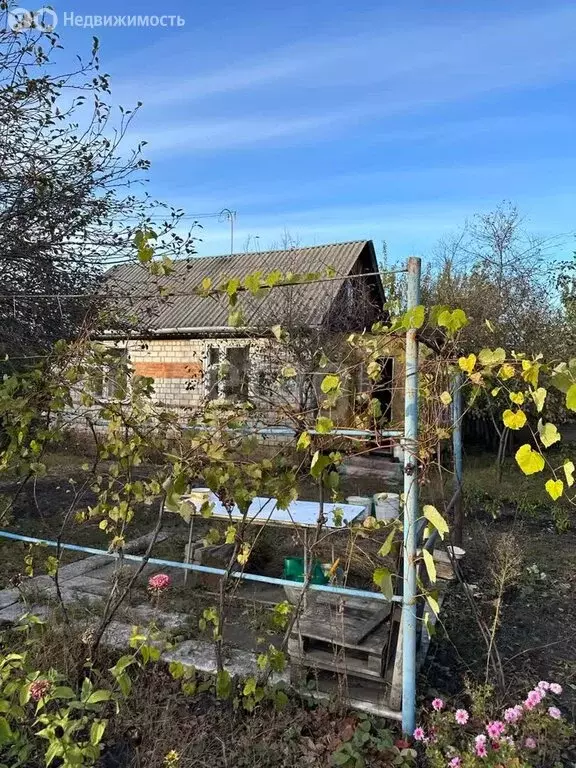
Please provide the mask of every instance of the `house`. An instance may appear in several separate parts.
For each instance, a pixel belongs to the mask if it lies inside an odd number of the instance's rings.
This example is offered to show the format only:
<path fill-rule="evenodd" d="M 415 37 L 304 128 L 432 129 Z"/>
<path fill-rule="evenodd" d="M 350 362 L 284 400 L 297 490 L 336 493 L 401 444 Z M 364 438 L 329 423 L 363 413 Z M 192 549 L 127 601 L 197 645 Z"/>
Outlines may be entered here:
<path fill-rule="evenodd" d="M 373 243 L 369 240 L 265 252 L 213 257 L 198 257 L 175 263 L 173 273 L 164 277 L 154 276 L 141 264 L 120 265 L 107 272 L 107 291 L 122 297 L 120 307 L 125 323 L 120 330 L 106 332 L 101 338 L 121 361 L 127 360 L 135 374 L 154 378 L 155 399 L 169 407 L 188 411 L 204 407 L 210 401 L 248 400 L 253 403 L 260 421 L 278 421 L 279 404 L 295 413 L 315 406 L 322 396 L 318 387 L 327 370 L 319 369 L 318 358 L 321 350 L 333 361 L 336 348 L 350 332 L 362 332 L 384 316 L 385 299 Z M 215 287 L 232 278 L 242 280 L 258 271 L 264 277 L 274 271 L 297 274 L 321 273 L 325 278 L 302 284 L 276 287 L 256 296 L 247 291 L 239 294 L 238 307 L 243 311 L 242 327 L 230 327 L 228 303 L 220 298 L 198 295 L 198 288 L 207 277 Z M 390 358 L 382 361 L 384 378 L 378 396 L 387 415 L 391 418 L 397 406 L 390 384 L 394 364 Z M 119 397 L 127 385 L 111 370 L 103 371 L 100 392 L 103 398 Z M 282 326 L 290 335 L 290 344 L 280 345 L 270 330 L 272 326 Z M 338 420 L 341 425 L 351 421 L 349 404 L 343 403 L 339 408 Z M 296 373 L 279 387 L 278 372 L 292 364 Z M 363 386 L 357 375 L 350 387 L 350 397 Z"/>

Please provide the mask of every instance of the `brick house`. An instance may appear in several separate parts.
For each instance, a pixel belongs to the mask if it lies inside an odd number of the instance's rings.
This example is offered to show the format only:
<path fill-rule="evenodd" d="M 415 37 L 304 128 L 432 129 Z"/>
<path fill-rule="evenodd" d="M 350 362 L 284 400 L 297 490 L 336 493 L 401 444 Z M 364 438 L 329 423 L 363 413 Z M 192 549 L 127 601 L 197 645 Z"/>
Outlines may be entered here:
<path fill-rule="evenodd" d="M 198 257 L 175 263 L 174 273 L 166 277 L 152 277 L 147 269 L 137 264 L 116 266 L 107 275 L 107 287 L 113 293 L 125 295 L 122 308 L 129 330 L 107 332 L 99 338 L 113 349 L 120 360 L 128 360 L 133 373 L 154 378 L 155 399 L 168 407 L 186 410 L 202 408 L 208 401 L 247 400 L 253 401 L 262 421 L 264 413 L 272 418 L 276 402 L 294 400 L 294 408 L 302 408 L 307 397 L 312 397 L 320 381 L 289 381 L 278 391 L 278 370 L 282 363 L 290 362 L 270 331 L 271 326 L 280 325 L 301 341 L 302 355 L 306 356 L 354 331 L 363 331 L 383 316 L 384 294 L 372 241 L 359 241 L 286 250 L 215 257 Z M 330 272 L 332 279 L 302 285 L 277 287 L 258 297 L 246 292 L 240 295 L 239 305 L 246 321 L 241 328 L 230 327 L 228 323 L 229 308 L 225 301 L 199 296 L 196 291 L 207 276 L 215 287 L 230 278 L 242 279 L 259 271 L 263 277 L 276 270 L 301 274 Z M 127 383 L 118 381 L 113 370 L 102 371 L 101 393 L 105 397 L 116 398 Z M 389 415 L 398 410 L 397 398 L 384 381 L 381 391 L 382 404 Z M 384 376 L 391 379 L 394 361 L 384 360 Z M 338 419 L 341 425 L 347 418 L 345 402 Z M 308 389 L 304 395 L 301 390 L 305 383 Z"/>

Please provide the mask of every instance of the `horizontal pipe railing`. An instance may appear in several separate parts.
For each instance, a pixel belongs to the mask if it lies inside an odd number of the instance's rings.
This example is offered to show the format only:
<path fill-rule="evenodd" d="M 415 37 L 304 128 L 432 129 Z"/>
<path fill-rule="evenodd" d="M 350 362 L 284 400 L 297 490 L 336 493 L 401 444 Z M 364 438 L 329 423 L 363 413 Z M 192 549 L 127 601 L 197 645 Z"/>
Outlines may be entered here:
<path fill-rule="evenodd" d="M 284 579 L 237 571 L 229 573 L 224 569 L 192 563 L 186 563 L 150 557 L 146 557 L 122 552 L 112 552 L 105 550 L 68 543 L 61 543 L 47 539 L 42 539 L 4 531 L 0 531 L 0 537 L 27 543 L 61 548 L 65 550 L 83 552 L 88 554 L 144 563 L 222 576 L 227 576 L 241 580 L 257 582 L 303 589 L 303 583 Z M 308 584 L 307 589 L 353 597 L 373 599 L 390 602 L 382 593 L 340 586 L 330 585 Z M 401 602 L 401 596 L 392 596 L 392 602 Z"/>

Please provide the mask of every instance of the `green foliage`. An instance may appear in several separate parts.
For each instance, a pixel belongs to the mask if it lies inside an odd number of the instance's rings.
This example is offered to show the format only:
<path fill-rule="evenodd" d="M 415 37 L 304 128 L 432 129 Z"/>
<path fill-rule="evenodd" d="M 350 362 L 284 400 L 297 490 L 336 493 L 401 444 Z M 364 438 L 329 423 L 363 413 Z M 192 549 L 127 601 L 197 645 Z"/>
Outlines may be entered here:
<path fill-rule="evenodd" d="M 413 768 L 416 764 L 416 751 L 395 741 L 392 731 L 382 726 L 367 716 L 361 714 L 357 716 L 354 728 L 347 732 L 340 746 L 331 755 L 331 765 L 343 768 L 366 768 L 368 756 L 375 755 L 382 765 L 392 765 L 407 768 Z"/>

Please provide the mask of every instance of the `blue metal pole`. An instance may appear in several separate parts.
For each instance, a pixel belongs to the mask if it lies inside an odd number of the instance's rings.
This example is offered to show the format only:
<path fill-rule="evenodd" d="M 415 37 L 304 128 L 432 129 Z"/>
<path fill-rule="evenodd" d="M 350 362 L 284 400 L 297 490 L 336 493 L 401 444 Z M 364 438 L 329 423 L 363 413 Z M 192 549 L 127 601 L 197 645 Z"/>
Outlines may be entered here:
<path fill-rule="evenodd" d="M 454 465 L 455 490 L 458 495 L 455 503 L 454 524 L 454 543 L 458 546 L 462 546 L 463 530 L 463 505 L 462 492 L 463 470 L 463 448 L 461 423 L 462 417 L 462 374 L 458 372 L 454 374 L 452 391 L 452 426 Z"/>
<path fill-rule="evenodd" d="M 417 634 L 416 525 L 419 514 L 418 506 L 418 352 L 417 329 L 409 328 L 406 333 L 404 455 L 404 548 L 403 571 L 402 636 L 402 726 L 405 734 L 412 734 L 415 728 L 416 706 L 416 644 Z M 421 258 L 409 257 L 407 267 L 407 307 L 408 311 L 420 304 L 420 288 Z"/>
<path fill-rule="evenodd" d="M 64 550 L 75 551 L 98 556 L 105 556 L 115 559 L 120 559 L 120 553 L 116 551 L 110 551 L 68 543 L 59 543 L 55 540 L 43 539 L 5 531 L 0 531 L 0 537 L 21 542 L 60 548 Z M 342 595 L 346 597 L 356 597 L 389 601 L 386 596 L 378 592 L 328 584 L 311 584 L 306 588 L 316 591 Z M 190 571 L 205 573 L 221 576 L 227 575 L 227 570 L 193 563 L 186 563 L 150 557 L 145 560 L 149 564 L 172 568 L 178 568 Z M 245 572 L 230 572 L 229 576 L 240 580 L 264 583 L 280 586 L 288 586 L 292 588 L 303 588 L 303 583 L 280 578 L 271 577 Z M 136 562 L 142 562 L 145 557 L 122 552 L 121 559 Z M 392 602 L 400 602 L 400 598 L 393 596 Z"/>

